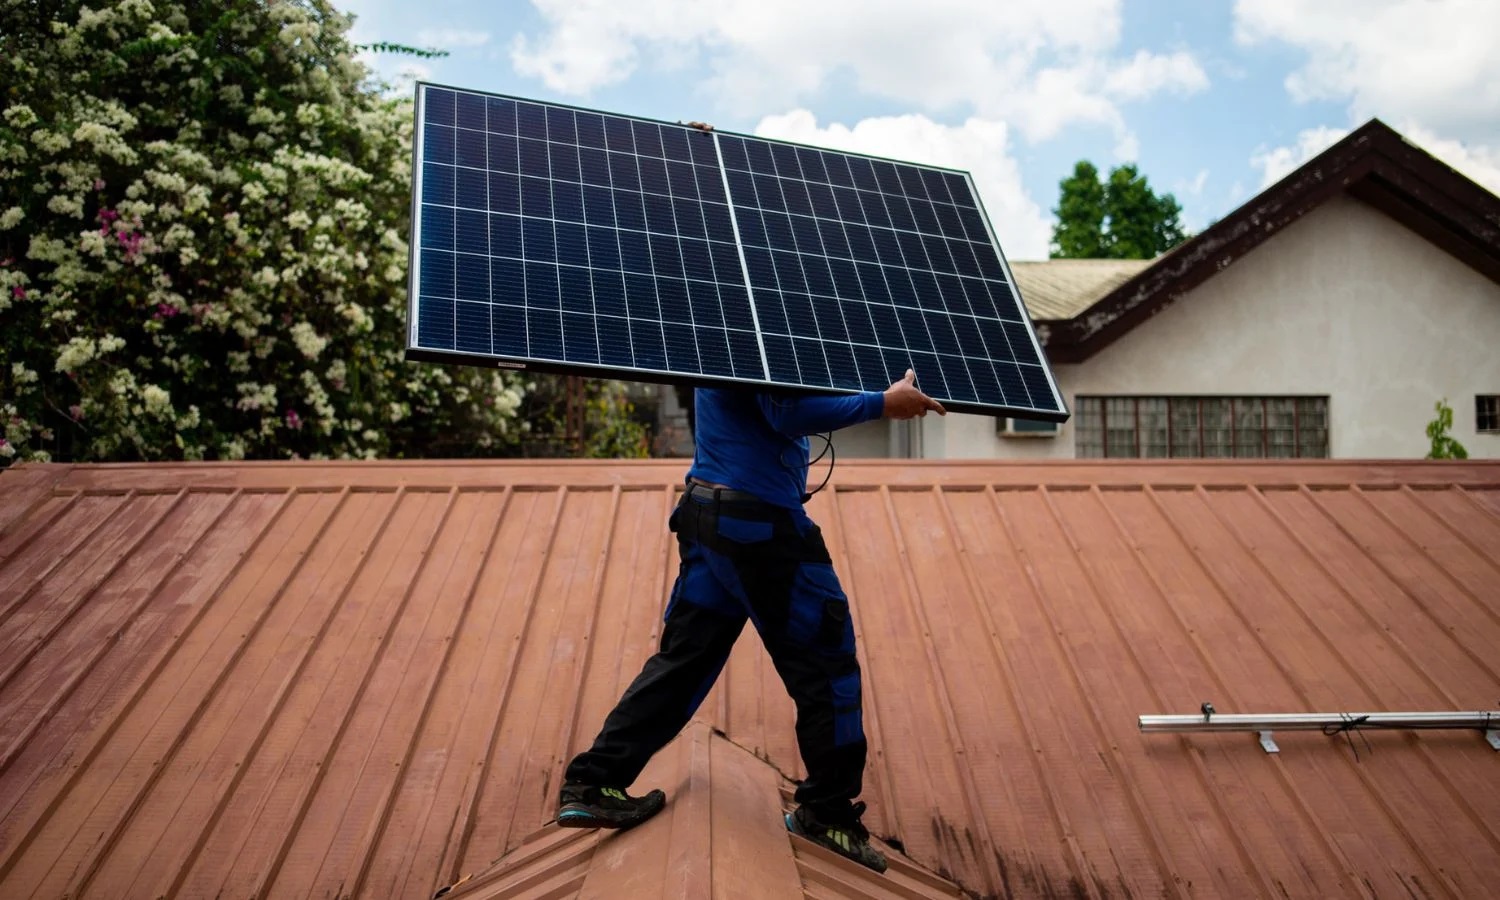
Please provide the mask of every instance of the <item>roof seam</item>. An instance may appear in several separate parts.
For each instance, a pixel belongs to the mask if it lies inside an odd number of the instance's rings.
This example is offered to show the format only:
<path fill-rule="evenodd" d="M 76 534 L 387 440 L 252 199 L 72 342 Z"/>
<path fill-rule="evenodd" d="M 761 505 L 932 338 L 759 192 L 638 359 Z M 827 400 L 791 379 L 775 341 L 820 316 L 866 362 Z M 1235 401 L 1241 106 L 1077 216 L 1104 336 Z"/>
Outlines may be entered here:
<path fill-rule="evenodd" d="M 1154 820 L 1149 816 L 1131 765 L 1115 743 L 1109 739 L 1109 732 L 1098 705 L 1086 691 L 1082 691 L 1096 735 L 1102 745 L 1110 747 L 1111 755 L 1123 776 L 1116 780 L 1123 788 L 1133 816 L 1149 847 L 1152 858 L 1156 865 L 1156 873 L 1170 895 L 1182 897 L 1184 892 L 1167 863 L 1167 848 L 1165 840 Z M 1103 609 L 1113 630 L 1123 641 L 1124 635 L 1117 618 L 1103 601 L 1092 566 L 1087 563 L 1076 536 L 1067 524 L 1050 493 L 1044 487 L 1040 494 L 1054 522 L 1063 535 L 1077 567 L 1087 582 L 1095 605 Z M 1151 692 L 1155 693 L 1134 649 L 1124 640 L 1127 654 Z M 1066 653 L 1072 667 L 1079 669 L 1070 648 Z M 1097 492 L 1090 492 L 1096 501 L 1102 503 Z"/>
<path fill-rule="evenodd" d="M 1394 830 L 1399 833 L 1407 848 L 1427 871 L 1428 875 L 1445 886 L 1453 896 L 1461 896 L 1462 892 L 1457 890 L 1447 874 L 1438 870 L 1422 850 L 1406 823 L 1392 808 L 1366 771 L 1349 757 L 1340 755 L 1384 814 Z M 1251 496 L 1255 497 L 1261 507 L 1300 550 L 1323 574 L 1325 578 L 1369 621 L 1369 615 L 1354 599 L 1345 586 L 1334 576 L 1320 556 L 1314 553 L 1302 538 L 1259 490 L 1252 489 Z M 1335 640 L 1324 631 L 1294 599 L 1293 605 L 1313 632 L 1321 638 L 1331 656 L 1338 659 L 1346 672 L 1371 698 L 1379 694 L 1363 675 L 1352 665 Z M 1431 678 L 1419 666 L 1415 669 L 1431 684 Z M 1393 633 L 1387 632 L 1389 639 L 1399 644 L 1399 640 Z M 1410 652 L 1403 654 L 1410 664 Z M 1283 586 L 1282 592 L 1290 597 Z"/>
<path fill-rule="evenodd" d="M 372 532 L 337 597 L 330 603 L 319 629 L 307 645 L 289 677 L 285 678 L 257 734 L 244 754 L 245 762 L 237 766 L 187 856 L 178 867 L 176 876 L 166 892 L 167 896 L 175 896 L 181 891 L 185 882 L 250 768 L 249 761 L 254 759 L 279 718 L 286 702 L 322 643 L 347 598 L 360 572 L 368 562 L 370 548 L 376 546 L 389 524 L 396 508 L 393 501 Z M 287 830 L 277 862 L 263 876 L 262 887 L 273 883 L 286 849 L 296 831 L 295 825 Z M 346 535 L 338 550 L 345 550 L 349 542 Z M 319 585 L 329 575 L 326 571 L 319 579 Z M 338 515 L 339 509 L 330 515 L 329 522 Z M 324 536 L 321 530 L 315 541 L 320 542 Z M 322 767 L 314 778 L 319 778 L 326 767 Z M 306 557 L 313 554 L 310 546 Z"/>
<path fill-rule="evenodd" d="M 897 515 L 891 494 L 887 491 L 884 496 L 888 524 L 892 532 L 906 585 L 903 595 L 922 631 L 922 643 L 929 669 L 935 677 L 939 703 L 950 745 L 959 759 L 954 767 L 964 788 L 970 818 L 978 827 L 982 843 L 993 850 L 995 843 L 978 797 L 978 790 L 969 763 L 967 751 L 957 724 L 950 687 L 936 650 L 936 640 L 923 603 L 917 602 L 922 593 L 901 528 L 901 518 Z M 1005 880 L 991 854 L 976 854 L 989 892 L 997 893 L 1005 888 Z M 942 504 L 942 490 L 936 484 L 929 490 L 937 504 Z M 947 834 L 943 831 L 943 840 L 948 841 Z"/>

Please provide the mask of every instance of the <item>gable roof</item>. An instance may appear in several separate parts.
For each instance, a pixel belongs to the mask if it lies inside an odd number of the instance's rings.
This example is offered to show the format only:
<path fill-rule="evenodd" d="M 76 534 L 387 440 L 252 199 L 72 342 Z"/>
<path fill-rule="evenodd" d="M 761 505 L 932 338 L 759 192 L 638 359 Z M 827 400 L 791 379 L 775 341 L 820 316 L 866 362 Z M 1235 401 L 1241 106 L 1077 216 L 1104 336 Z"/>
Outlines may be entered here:
<path fill-rule="evenodd" d="M 1137 715 L 1194 712 L 1207 699 L 1222 713 L 1494 710 L 1500 683 L 1500 464 L 1489 462 L 901 462 L 849 461 L 811 504 L 851 596 L 866 675 L 867 825 L 916 863 L 979 896 L 1486 895 L 1500 869 L 1500 808 L 1474 787 L 1493 781 L 1496 754 L 1477 733 L 1277 734 L 1281 753 L 1267 756 L 1251 734 L 1142 735 Z M 0 896 L 421 896 L 529 847 L 563 868 L 586 852 L 585 885 L 609 844 L 541 847 L 565 760 L 584 746 L 655 644 L 676 555 L 664 522 L 682 480 L 680 461 L 16 466 L 0 479 Z M 743 843 L 772 847 L 775 778 L 709 737 L 708 828 L 682 745 L 652 762 L 679 809 L 630 837 L 643 865 L 683 861 L 736 871 Z M 791 705 L 749 628 L 699 717 L 790 778 L 800 775 Z M 807 896 L 839 895 L 810 873 L 792 841 Z M 766 863 L 788 877 L 780 846 Z"/>
<path fill-rule="evenodd" d="M 1094 299 L 1086 309 L 1055 314 L 1042 307 L 1032 313 L 1049 360 L 1055 364 L 1077 363 L 1087 359 L 1330 198 L 1345 193 L 1374 206 L 1492 280 L 1500 281 L 1500 198 L 1410 142 L 1379 120 L 1374 118 L 1207 229 L 1152 261 L 1148 267 Z"/>

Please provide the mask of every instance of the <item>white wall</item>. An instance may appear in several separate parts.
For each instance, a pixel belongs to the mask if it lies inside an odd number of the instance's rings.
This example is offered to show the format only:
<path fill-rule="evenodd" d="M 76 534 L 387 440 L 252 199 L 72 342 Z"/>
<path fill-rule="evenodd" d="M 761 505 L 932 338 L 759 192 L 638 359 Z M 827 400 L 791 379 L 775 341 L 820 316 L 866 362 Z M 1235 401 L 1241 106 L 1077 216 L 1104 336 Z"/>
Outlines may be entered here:
<path fill-rule="evenodd" d="M 1433 403 L 1445 396 L 1455 412 L 1453 434 L 1474 458 L 1500 458 L 1500 435 L 1478 435 L 1474 426 L 1474 394 L 1500 394 L 1500 287 L 1381 212 L 1345 196 L 1325 203 L 1082 364 L 1054 368 L 1070 407 L 1076 394 L 1325 394 L 1330 396 L 1330 450 L 1338 458 L 1421 458 L 1430 449 L 1424 426 L 1434 417 Z M 952 415 L 924 421 L 923 447 L 928 457 L 1072 457 L 1074 444 L 1071 423 L 1055 439 L 997 438 L 992 418 Z"/>

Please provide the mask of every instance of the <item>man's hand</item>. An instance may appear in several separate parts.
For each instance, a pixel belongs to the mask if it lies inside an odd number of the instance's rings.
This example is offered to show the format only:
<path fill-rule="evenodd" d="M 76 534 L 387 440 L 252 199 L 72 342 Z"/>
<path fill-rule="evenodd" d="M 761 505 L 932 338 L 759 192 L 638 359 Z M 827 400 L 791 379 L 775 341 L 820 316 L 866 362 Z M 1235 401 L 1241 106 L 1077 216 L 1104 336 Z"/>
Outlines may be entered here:
<path fill-rule="evenodd" d="M 906 419 L 923 416 L 930 410 L 946 416 L 946 411 L 941 404 L 915 387 L 915 371 L 909 368 L 904 377 L 891 385 L 884 393 L 884 417 L 895 419 Z"/>

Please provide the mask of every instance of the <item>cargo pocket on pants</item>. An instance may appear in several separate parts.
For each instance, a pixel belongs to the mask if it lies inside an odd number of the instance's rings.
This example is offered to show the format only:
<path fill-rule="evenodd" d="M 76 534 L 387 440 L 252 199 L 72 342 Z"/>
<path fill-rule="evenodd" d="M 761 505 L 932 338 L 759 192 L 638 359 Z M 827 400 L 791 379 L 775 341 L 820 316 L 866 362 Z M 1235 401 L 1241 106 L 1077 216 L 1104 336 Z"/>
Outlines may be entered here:
<path fill-rule="evenodd" d="M 862 725 L 861 690 L 860 674 L 855 672 L 831 680 L 834 711 L 834 746 L 841 747 L 864 740 Z"/>

